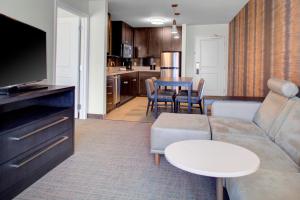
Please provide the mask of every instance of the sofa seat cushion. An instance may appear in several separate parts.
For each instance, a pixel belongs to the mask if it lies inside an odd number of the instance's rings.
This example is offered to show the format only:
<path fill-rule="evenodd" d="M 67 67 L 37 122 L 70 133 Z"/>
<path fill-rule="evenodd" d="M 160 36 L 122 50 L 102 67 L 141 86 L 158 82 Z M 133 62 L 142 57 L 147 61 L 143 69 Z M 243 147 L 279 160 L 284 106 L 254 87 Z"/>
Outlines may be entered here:
<path fill-rule="evenodd" d="M 257 154 L 257 155 L 260 159 L 260 169 L 266 169 L 290 172 L 299 172 L 299 168 L 295 162 L 277 145 L 267 138 L 235 137 L 227 137 L 220 140 L 222 141 L 238 145 L 250 150 L 251 151 Z"/>
<path fill-rule="evenodd" d="M 252 137 L 267 138 L 267 137 L 263 130 L 259 128 L 256 124 L 250 121 L 235 118 L 223 117 L 209 117 L 209 120 L 212 132 L 212 136 L 213 140 L 222 140 L 223 138 L 230 137 Z"/>
<path fill-rule="evenodd" d="M 251 175 L 237 178 L 232 178 L 226 179 L 226 186 L 230 199 L 231 200 L 284 200 L 282 199 L 291 200 L 299 200 L 300 182 L 300 173 L 295 173 L 281 172 L 269 170 L 258 170 L 257 172 Z"/>
<path fill-rule="evenodd" d="M 208 117 L 204 115 L 192 114 L 165 113 L 162 113 L 157 119 L 154 123 L 151 128 L 151 153 L 164 153 L 165 148 L 172 143 L 184 140 L 195 139 L 205 139 L 210 140 L 211 138 L 210 128 L 208 120 Z"/>

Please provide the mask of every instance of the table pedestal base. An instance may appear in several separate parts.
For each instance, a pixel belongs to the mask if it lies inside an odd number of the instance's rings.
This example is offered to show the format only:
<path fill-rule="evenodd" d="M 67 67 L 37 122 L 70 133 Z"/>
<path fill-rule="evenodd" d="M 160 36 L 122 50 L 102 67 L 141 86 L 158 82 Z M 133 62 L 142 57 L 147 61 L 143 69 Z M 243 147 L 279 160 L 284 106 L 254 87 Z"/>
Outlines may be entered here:
<path fill-rule="evenodd" d="M 223 200 L 223 178 L 217 178 L 216 183 L 216 192 L 217 200 Z"/>

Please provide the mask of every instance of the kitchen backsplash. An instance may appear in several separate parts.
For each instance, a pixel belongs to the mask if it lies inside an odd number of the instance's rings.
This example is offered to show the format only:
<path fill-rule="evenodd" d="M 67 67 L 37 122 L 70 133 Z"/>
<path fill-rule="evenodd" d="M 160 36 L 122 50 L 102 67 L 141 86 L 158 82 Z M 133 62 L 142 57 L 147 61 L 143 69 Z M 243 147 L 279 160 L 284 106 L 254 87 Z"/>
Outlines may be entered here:
<path fill-rule="evenodd" d="M 122 66 L 122 58 L 116 57 L 112 57 L 108 56 L 107 59 L 107 67 L 111 67 Z M 133 58 L 132 61 L 132 66 L 150 66 L 148 65 L 143 65 L 144 61 L 144 59 L 147 59 L 145 58 Z M 156 67 L 160 67 L 160 58 L 154 58 L 154 62 L 156 65 Z"/>

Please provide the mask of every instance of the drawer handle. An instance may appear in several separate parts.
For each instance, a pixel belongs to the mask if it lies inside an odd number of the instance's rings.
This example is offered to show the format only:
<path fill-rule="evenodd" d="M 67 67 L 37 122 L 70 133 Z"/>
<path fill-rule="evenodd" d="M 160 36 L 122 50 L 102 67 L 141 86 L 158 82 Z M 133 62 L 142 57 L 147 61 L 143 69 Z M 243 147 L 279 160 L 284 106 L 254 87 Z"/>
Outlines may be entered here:
<path fill-rule="evenodd" d="M 136 82 L 138 80 L 136 79 L 132 79 L 132 81 Z"/>
<path fill-rule="evenodd" d="M 69 119 L 69 117 L 63 117 L 63 118 L 47 125 L 43 127 L 33 131 L 24 135 L 20 137 L 10 137 L 11 140 L 18 141 L 25 139 L 32 136 L 33 135 L 37 133 L 53 126 L 63 122 Z"/>
<path fill-rule="evenodd" d="M 19 163 L 9 165 L 11 166 L 9 167 L 18 168 L 19 168 L 34 160 L 35 159 L 40 156 L 52 149 L 58 145 L 62 143 L 66 140 L 70 138 L 68 136 L 64 136 L 59 140 L 50 145 L 46 148 L 36 154 L 25 160 Z"/>
<path fill-rule="evenodd" d="M 112 88 L 114 86 L 107 86 L 107 88 Z"/>
<path fill-rule="evenodd" d="M 123 84 L 128 84 L 128 81 L 124 81 Z"/>
<path fill-rule="evenodd" d="M 114 94 L 110 92 L 108 93 L 107 94 L 107 95 L 111 95 Z"/>

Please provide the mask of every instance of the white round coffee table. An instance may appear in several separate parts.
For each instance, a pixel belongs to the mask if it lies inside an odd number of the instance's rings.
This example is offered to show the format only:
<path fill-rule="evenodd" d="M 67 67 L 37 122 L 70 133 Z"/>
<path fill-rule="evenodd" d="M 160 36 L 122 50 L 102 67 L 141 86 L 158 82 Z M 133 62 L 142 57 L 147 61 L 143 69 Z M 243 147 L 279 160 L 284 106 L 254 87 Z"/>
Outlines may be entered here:
<path fill-rule="evenodd" d="M 185 141 L 177 142 L 170 145 L 165 149 L 165 156 L 168 161 L 169 162 L 176 167 L 185 171 L 199 175 L 213 177 L 217 178 L 216 190 L 217 188 L 217 200 L 223 200 L 223 178 L 235 177 L 239 177 L 248 175 L 255 172 L 259 167 L 260 161 L 257 155 L 250 151 L 242 147 L 235 145 L 223 142 L 207 140 L 187 140 Z"/>

